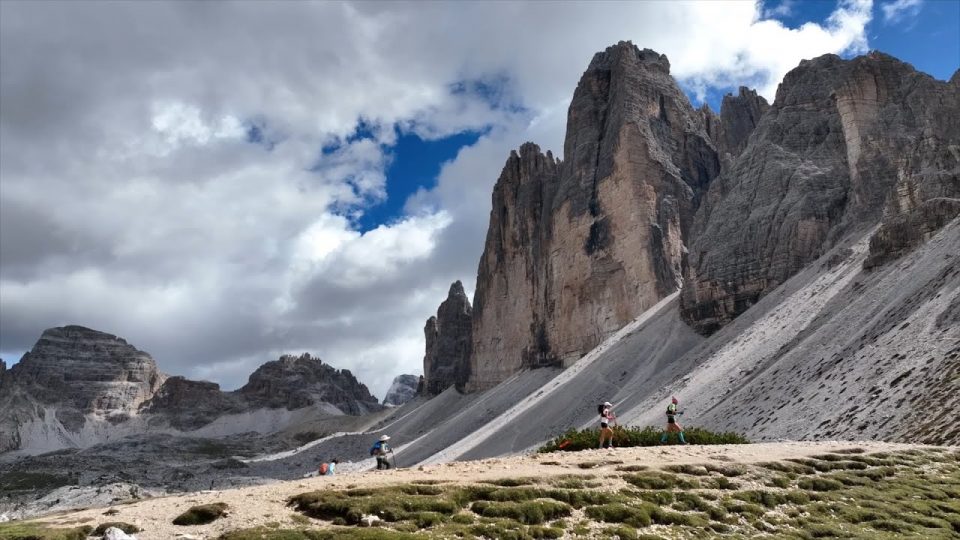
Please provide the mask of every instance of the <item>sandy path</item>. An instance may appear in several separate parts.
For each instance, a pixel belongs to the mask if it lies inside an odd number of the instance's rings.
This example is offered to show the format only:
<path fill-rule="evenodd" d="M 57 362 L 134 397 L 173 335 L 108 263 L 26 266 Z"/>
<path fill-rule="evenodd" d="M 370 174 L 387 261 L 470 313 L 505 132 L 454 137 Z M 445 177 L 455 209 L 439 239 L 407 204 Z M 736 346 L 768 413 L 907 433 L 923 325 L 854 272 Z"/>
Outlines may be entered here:
<path fill-rule="evenodd" d="M 670 464 L 711 462 L 752 463 L 813 455 L 844 448 L 860 447 L 869 452 L 891 451 L 922 447 L 917 445 L 871 442 L 784 442 L 740 445 L 629 448 L 566 453 L 536 454 L 424 466 L 418 468 L 387 471 L 370 471 L 276 483 L 262 486 L 161 497 L 113 507 L 120 512 L 110 517 L 103 515 L 105 508 L 90 509 L 49 516 L 41 520 L 59 524 L 89 523 L 93 525 L 108 521 L 122 521 L 135 524 L 145 530 L 135 536 L 140 540 L 168 540 L 183 535 L 206 539 L 214 538 L 226 531 L 274 522 L 293 526 L 293 511 L 285 506 L 287 498 L 304 491 L 387 485 L 427 479 L 463 483 L 509 477 L 540 477 L 579 473 L 602 476 L 616 473 L 612 465 L 583 470 L 577 465 L 584 462 L 618 461 L 627 464 L 642 464 L 654 468 Z M 174 518 L 192 505 L 225 502 L 231 507 L 231 515 L 206 526 L 182 527 L 171 525 Z"/>

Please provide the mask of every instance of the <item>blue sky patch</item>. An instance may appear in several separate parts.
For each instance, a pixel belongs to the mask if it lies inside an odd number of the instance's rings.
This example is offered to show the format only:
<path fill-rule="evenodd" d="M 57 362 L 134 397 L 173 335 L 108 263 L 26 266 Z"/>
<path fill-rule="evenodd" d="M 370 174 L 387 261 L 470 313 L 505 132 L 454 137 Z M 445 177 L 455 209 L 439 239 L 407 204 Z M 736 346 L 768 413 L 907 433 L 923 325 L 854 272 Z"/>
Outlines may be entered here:
<path fill-rule="evenodd" d="M 437 177 L 444 163 L 455 158 L 461 148 L 475 144 L 484 132 L 468 131 L 443 138 L 432 140 L 424 140 L 412 132 L 401 133 L 398 137 L 396 145 L 390 148 L 392 159 L 386 172 L 387 182 L 386 188 L 387 194 L 386 200 L 364 210 L 362 217 L 358 220 L 357 225 L 362 232 L 374 229 L 381 224 L 393 222 L 402 217 L 404 204 L 409 196 L 413 194 L 421 187 L 429 189 L 435 186 Z"/>

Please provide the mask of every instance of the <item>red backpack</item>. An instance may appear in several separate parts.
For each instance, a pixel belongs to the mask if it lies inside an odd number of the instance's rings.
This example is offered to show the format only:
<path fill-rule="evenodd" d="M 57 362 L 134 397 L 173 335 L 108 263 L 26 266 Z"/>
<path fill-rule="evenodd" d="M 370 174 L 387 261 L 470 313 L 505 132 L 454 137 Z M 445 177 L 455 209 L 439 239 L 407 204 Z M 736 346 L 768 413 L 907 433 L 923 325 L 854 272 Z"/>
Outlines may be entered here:
<path fill-rule="evenodd" d="M 329 469 L 329 467 L 328 463 L 322 463 L 319 468 L 319 475 L 326 475 Z"/>

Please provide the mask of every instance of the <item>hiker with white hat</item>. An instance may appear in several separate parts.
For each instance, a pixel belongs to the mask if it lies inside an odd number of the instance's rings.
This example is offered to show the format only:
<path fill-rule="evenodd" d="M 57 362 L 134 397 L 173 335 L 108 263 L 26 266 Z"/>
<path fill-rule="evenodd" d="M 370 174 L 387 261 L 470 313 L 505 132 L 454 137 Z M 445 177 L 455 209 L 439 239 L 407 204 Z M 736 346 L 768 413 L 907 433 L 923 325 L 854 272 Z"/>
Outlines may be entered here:
<path fill-rule="evenodd" d="M 393 453 L 393 451 L 386 442 L 391 438 L 386 435 L 382 435 L 376 443 L 371 447 L 370 452 L 371 455 L 376 457 L 377 461 L 377 470 L 392 468 L 388 460 L 387 455 Z"/>
<path fill-rule="evenodd" d="M 616 425 L 616 417 L 613 411 L 613 405 L 609 402 L 605 402 L 598 406 L 598 412 L 600 416 L 600 428 L 599 448 L 609 447 L 613 449 L 613 438 L 614 434 L 610 424 Z"/>

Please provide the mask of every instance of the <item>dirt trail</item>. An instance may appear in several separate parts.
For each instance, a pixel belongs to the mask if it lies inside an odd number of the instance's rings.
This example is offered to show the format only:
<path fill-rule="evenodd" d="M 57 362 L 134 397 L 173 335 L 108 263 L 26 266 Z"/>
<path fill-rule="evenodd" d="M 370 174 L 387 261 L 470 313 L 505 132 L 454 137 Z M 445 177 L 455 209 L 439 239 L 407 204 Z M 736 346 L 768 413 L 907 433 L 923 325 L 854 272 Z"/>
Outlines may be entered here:
<path fill-rule="evenodd" d="M 74 525 L 80 523 L 97 524 L 108 521 L 123 521 L 137 525 L 144 531 L 135 535 L 140 540 L 169 540 L 177 537 L 211 539 L 226 531 L 276 522 L 283 526 L 296 526 L 292 519 L 294 512 L 286 506 L 286 500 L 293 495 L 318 489 L 338 489 L 408 483 L 417 480 L 445 481 L 452 483 L 467 483 L 510 477 L 540 477 L 581 473 L 601 476 L 617 474 L 612 463 L 585 470 L 578 465 L 587 462 L 612 462 L 643 465 L 654 468 L 672 464 L 719 462 L 730 463 L 753 463 L 809 456 L 846 448 L 862 448 L 868 452 L 893 451 L 924 447 L 917 445 L 871 442 L 789 442 L 740 445 L 647 447 L 546 454 L 534 454 L 432 465 L 411 469 L 357 472 L 330 477 L 313 478 L 231 490 L 202 492 L 156 498 L 112 507 L 120 512 L 112 516 L 104 516 L 105 508 L 94 508 L 44 517 L 40 520 L 53 524 Z M 230 516 L 204 526 L 179 527 L 172 525 L 172 520 L 190 506 L 225 501 L 231 508 Z"/>

